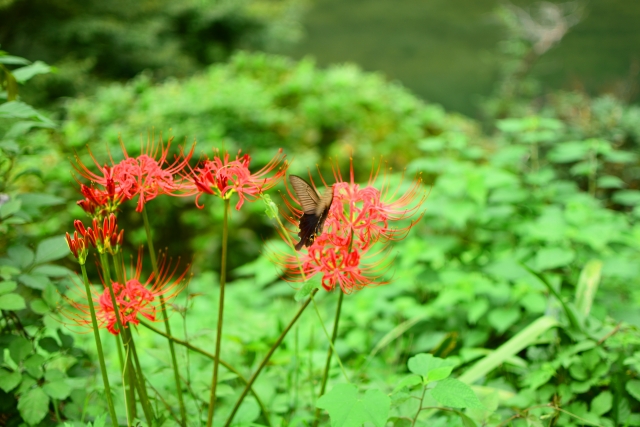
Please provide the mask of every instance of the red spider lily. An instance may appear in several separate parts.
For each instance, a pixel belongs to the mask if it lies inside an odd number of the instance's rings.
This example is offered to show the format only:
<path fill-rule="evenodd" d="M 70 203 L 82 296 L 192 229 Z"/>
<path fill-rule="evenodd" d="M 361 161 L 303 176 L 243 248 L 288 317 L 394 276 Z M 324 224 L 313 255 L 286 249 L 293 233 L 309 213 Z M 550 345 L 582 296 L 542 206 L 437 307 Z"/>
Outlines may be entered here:
<path fill-rule="evenodd" d="M 70 250 L 76 259 L 78 259 L 79 264 L 84 265 L 88 254 L 88 244 L 83 236 L 79 236 L 77 231 L 75 231 L 72 238 L 68 232 L 66 234 L 66 240 Z"/>
<path fill-rule="evenodd" d="M 156 314 L 159 310 L 160 303 L 159 298 L 162 294 L 166 302 L 172 299 L 186 286 L 184 279 L 189 269 L 189 265 L 179 276 L 175 277 L 177 270 L 177 265 L 171 269 L 171 261 L 161 254 L 159 258 L 159 272 L 157 276 L 152 273 L 144 284 L 140 279 L 142 268 L 142 252 L 140 252 L 135 270 L 130 278 L 125 277 L 124 284 L 113 281 L 112 286 L 116 299 L 117 311 L 124 328 L 130 324 L 139 325 L 139 315 L 151 321 L 157 321 Z M 117 323 L 116 314 L 108 287 L 103 284 L 104 288 L 101 292 L 93 291 L 92 295 L 99 327 L 106 327 L 109 332 L 115 335 L 119 334 Z M 91 320 L 88 304 L 81 302 L 87 295 L 78 287 L 77 292 L 77 301 L 66 296 L 65 300 L 76 310 L 72 311 L 63 311 L 64 315 L 78 325 L 85 327 L 91 327 Z"/>
<path fill-rule="evenodd" d="M 103 219 L 102 224 L 94 218 L 92 223 L 92 227 L 85 228 L 83 223 L 79 220 L 74 220 L 74 227 L 84 238 L 102 254 L 107 252 L 114 254 L 119 252 L 124 240 L 124 230 L 118 231 L 118 227 L 115 215 L 110 213 L 109 217 Z"/>
<path fill-rule="evenodd" d="M 176 156 L 173 162 L 168 162 L 169 149 L 173 138 L 169 139 L 166 146 L 160 138 L 158 143 L 147 143 L 146 147 L 141 147 L 141 154 L 136 157 L 129 156 L 121 139 L 120 144 L 125 158 L 117 164 L 111 159 L 112 166 L 101 166 L 91 152 L 90 153 L 94 163 L 102 175 L 94 173 L 81 162 L 77 156 L 75 169 L 81 176 L 106 188 L 106 194 L 118 194 L 118 200 L 131 199 L 138 196 L 136 211 L 140 212 L 144 209 L 144 204 L 161 194 L 175 195 L 183 189 L 183 184 L 175 179 L 187 165 L 194 152 L 195 144 L 186 155 L 181 147 L 180 155 Z M 86 199 L 77 203 L 91 214 L 96 203 L 83 192 Z M 106 213 L 112 213 L 114 209 Z"/>
<path fill-rule="evenodd" d="M 207 159 L 198 167 L 185 177 L 191 184 L 190 189 L 186 191 L 186 195 L 196 194 L 196 206 L 201 209 L 205 206 L 199 204 L 200 197 L 204 194 L 216 195 L 224 199 L 229 199 L 234 192 L 238 194 L 239 199 L 236 205 L 236 210 L 240 209 L 245 201 L 253 201 L 264 191 L 271 189 L 284 175 L 288 166 L 280 149 L 267 165 L 258 171 L 252 174 L 249 168 L 251 157 L 247 154 L 241 155 L 240 150 L 234 160 L 229 160 L 229 153 L 225 153 L 222 157 L 217 152 L 213 159 Z M 266 176 L 277 168 L 276 173 L 270 177 Z"/>
<path fill-rule="evenodd" d="M 373 169 L 366 186 L 362 187 L 354 181 L 353 163 L 350 163 L 350 181 L 344 181 L 338 169 L 334 168 L 335 184 L 324 191 L 333 191 L 333 201 L 321 235 L 317 237 L 307 251 L 300 254 L 300 264 L 295 256 L 280 257 L 279 262 L 285 269 L 285 276 L 292 281 L 299 281 L 322 273 L 322 286 L 329 291 L 339 285 L 343 292 L 348 293 L 366 286 L 386 284 L 381 278 L 390 263 L 377 261 L 378 256 L 384 258 L 388 241 L 402 239 L 423 215 L 418 212 L 426 197 L 419 178 L 412 183 L 406 193 L 398 196 L 398 190 L 390 192 L 390 178 L 385 173 L 380 188 L 373 187 L 379 176 L 380 167 Z M 290 223 L 297 227 L 303 213 L 294 194 L 287 188 L 288 196 L 284 200 L 292 215 L 285 215 Z M 410 218 L 418 214 L 409 224 L 403 227 L 394 226 L 397 221 Z M 383 248 L 372 254 L 372 247 L 380 241 Z"/>
<path fill-rule="evenodd" d="M 124 194 L 120 190 L 116 191 L 116 187 L 112 172 L 112 168 L 105 166 L 101 169 L 105 175 L 105 190 L 96 189 L 93 185 L 90 187 L 80 183 L 80 191 L 86 198 L 76 203 L 92 218 L 101 219 L 111 214 L 116 212 L 119 206 L 126 198 Z"/>

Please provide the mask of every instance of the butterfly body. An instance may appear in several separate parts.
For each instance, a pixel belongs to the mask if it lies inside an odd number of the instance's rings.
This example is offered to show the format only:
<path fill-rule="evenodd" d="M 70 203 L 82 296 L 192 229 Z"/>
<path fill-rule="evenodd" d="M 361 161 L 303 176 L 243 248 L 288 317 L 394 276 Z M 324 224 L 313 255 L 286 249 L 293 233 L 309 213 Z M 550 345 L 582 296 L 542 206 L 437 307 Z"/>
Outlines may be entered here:
<path fill-rule="evenodd" d="M 313 244 L 315 238 L 321 234 L 333 200 L 333 187 L 329 188 L 321 197 L 314 188 L 303 179 L 294 175 L 290 175 L 289 179 L 300 203 L 303 213 L 299 223 L 300 230 L 298 234 L 300 241 L 296 244 L 295 249 L 300 250 L 303 246 L 308 247 Z"/>

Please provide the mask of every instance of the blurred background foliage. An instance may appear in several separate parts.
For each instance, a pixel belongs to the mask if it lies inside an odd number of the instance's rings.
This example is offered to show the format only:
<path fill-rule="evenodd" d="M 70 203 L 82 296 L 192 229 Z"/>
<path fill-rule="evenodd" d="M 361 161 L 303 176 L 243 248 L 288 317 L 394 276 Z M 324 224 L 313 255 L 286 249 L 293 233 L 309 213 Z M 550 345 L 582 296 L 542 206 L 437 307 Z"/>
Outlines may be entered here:
<path fill-rule="evenodd" d="M 344 172 L 352 155 L 359 180 L 367 180 L 373 159 L 383 157 L 394 180 L 421 174 L 430 193 L 424 217 L 407 238 L 394 244 L 393 284 L 346 297 L 337 349 L 352 378 L 390 393 L 406 373 L 406 359 L 421 351 L 456 361 L 455 376 L 471 379 L 488 411 L 466 410 L 475 425 L 498 425 L 513 416 L 513 425 L 628 425 L 640 425 L 640 310 L 640 148 L 640 107 L 634 103 L 638 75 L 620 75 L 621 85 L 605 93 L 549 86 L 534 68 L 563 47 L 563 37 L 599 10 L 599 3 L 527 6 L 524 2 L 502 7 L 493 15 L 503 30 L 492 90 L 479 97 L 477 117 L 471 118 L 419 98 L 399 82 L 349 63 L 319 67 L 312 58 L 297 60 L 277 55 L 300 36 L 302 13 L 308 5 L 299 1 L 181 2 L 109 3 L 7 0 L 0 4 L 0 44 L 12 54 L 0 56 L 5 102 L 0 105 L 0 306 L 2 310 L 0 398 L 2 422 L 53 425 L 58 418 L 78 425 L 102 411 L 92 347 L 84 335 L 71 337 L 65 326 L 52 320 L 58 308 L 57 292 L 65 292 L 74 263 L 59 250 L 60 237 L 82 213 L 75 203 L 79 196 L 69 163 L 76 153 L 89 165 L 88 146 L 100 162 L 119 158 L 118 137 L 133 155 L 148 138 L 175 136 L 173 147 L 196 140 L 198 156 L 211 155 L 213 148 L 250 153 L 257 168 L 283 147 L 292 163 L 291 173 L 317 175 L 316 165 L 330 183 L 334 163 Z M 265 241 L 277 247 L 275 231 L 260 202 L 232 212 L 228 332 L 223 359 L 234 360 L 247 376 L 294 311 L 293 293 L 265 254 Z M 202 212 L 188 199 L 157 198 L 149 206 L 158 245 L 194 262 L 194 278 L 176 308 L 189 313 L 189 324 L 178 315 L 170 321 L 196 345 L 210 348 L 220 243 L 221 203 L 207 198 Z M 257 385 L 271 412 L 273 425 L 301 425 L 311 417 L 327 344 L 312 312 L 306 314 Z M 165 342 L 141 330 L 142 342 L 151 347 L 141 362 L 154 371 L 150 382 L 173 405 Z M 191 415 L 200 414 L 208 383 L 208 361 L 181 353 L 181 360 L 190 370 Z M 132 253 L 145 237 L 132 203 L 120 216 Z M 526 343 L 480 375 L 474 363 L 515 340 Z M 454 413 L 424 414 L 429 425 L 464 425 Z M 225 381 L 223 404 L 231 405 L 242 384 L 230 374 Z M 394 393 L 394 416 L 415 412 L 410 402 Z M 533 334 L 528 327 L 546 315 L 560 326 Z M 329 293 L 319 301 L 325 321 L 331 318 L 336 299 Z M 44 409 L 41 423 L 28 417 L 23 401 Z M 244 422 L 265 422 L 249 400 Z M 527 408 L 552 403 L 567 412 Z M 342 381 L 336 364 L 331 381 Z M 320 23 L 325 14 L 305 19 Z M 539 415 L 553 413 L 541 424 Z"/>

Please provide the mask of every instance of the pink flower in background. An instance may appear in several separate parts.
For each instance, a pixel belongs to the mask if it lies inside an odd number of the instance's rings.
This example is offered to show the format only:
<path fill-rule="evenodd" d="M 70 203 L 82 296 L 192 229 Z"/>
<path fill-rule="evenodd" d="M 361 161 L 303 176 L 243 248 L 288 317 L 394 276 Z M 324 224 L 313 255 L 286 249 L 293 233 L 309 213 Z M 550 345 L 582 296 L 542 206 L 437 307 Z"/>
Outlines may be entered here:
<path fill-rule="evenodd" d="M 196 207 L 201 208 L 205 207 L 199 204 L 200 197 L 205 194 L 216 195 L 224 199 L 228 199 L 234 193 L 238 194 L 239 199 L 236 205 L 236 210 L 240 209 L 246 200 L 253 201 L 263 192 L 272 188 L 285 174 L 287 167 L 281 148 L 276 155 L 259 171 L 252 173 L 249 168 L 252 158 L 247 154 L 241 155 L 240 150 L 235 159 L 231 160 L 228 152 L 221 156 L 217 153 L 212 159 L 206 159 L 188 175 L 184 177 L 192 184 L 186 194 L 196 194 Z M 275 170 L 273 175 L 267 176 Z"/>

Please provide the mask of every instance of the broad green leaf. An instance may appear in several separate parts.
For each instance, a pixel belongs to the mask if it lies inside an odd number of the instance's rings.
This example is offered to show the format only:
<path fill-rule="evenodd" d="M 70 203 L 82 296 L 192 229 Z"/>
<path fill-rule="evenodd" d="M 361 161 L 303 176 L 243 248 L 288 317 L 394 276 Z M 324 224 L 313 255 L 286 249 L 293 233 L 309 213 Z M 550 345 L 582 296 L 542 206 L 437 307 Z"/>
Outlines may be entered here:
<path fill-rule="evenodd" d="M 0 295 L 0 310 L 7 310 L 14 311 L 21 310 L 27 307 L 24 298 L 20 295 L 13 293 L 7 293 L 9 294 Z"/>
<path fill-rule="evenodd" d="M 413 373 L 422 376 L 426 382 L 434 381 L 438 381 L 448 377 L 451 373 L 456 364 L 451 361 L 436 357 L 431 354 L 422 353 L 412 357 L 408 361 L 408 368 Z"/>
<path fill-rule="evenodd" d="M 625 387 L 628 392 L 632 396 L 638 401 L 640 402 L 640 380 L 630 380 L 626 383 Z"/>
<path fill-rule="evenodd" d="M 42 315 L 43 315 L 49 312 L 50 310 L 49 306 L 42 300 L 42 299 L 38 298 L 31 301 L 30 306 L 31 310 L 37 314 Z"/>
<path fill-rule="evenodd" d="M 304 300 L 310 296 L 314 289 L 319 288 L 320 282 L 314 278 L 303 284 L 303 285 L 296 293 L 294 297 L 295 301 L 298 302 Z"/>
<path fill-rule="evenodd" d="M 437 383 L 436 387 L 431 392 L 431 396 L 443 405 L 455 408 L 472 408 L 485 409 L 481 402 L 471 388 L 467 384 L 457 379 L 451 378 L 447 378 Z"/>
<path fill-rule="evenodd" d="M 615 163 L 634 163 L 637 159 L 637 154 L 628 151 L 618 150 L 613 150 L 606 153 L 604 157 L 608 162 Z"/>
<path fill-rule="evenodd" d="M 557 163 L 564 163 L 580 161 L 586 158 L 589 154 L 590 149 L 589 144 L 584 141 L 572 141 L 563 143 L 557 145 L 548 153 L 547 158 L 551 161 Z"/>
<path fill-rule="evenodd" d="M 25 392 L 20 398 L 18 402 L 18 409 L 24 421 L 30 425 L 34 425 L 42 421 L 48 412 L 50 399 L 41 388 L 37 387 Z"/>
<path fill-rule="evenodd" d="M 392 393 L 393 394 L 394 394 L 405 388 L 414 386 L 422 383 L 422 379 L 420 375 L 409 375 L 399 382 L 394 389 Z"/>
<path fill-rule="evenodd" d="M 603 415 L 611 410 L 613 401 L 613 394 L 609 391 L 603 391 L 591 401 L 591 412 L 599 416 Z"/>
<path fill-rule="evenodd" d="M 16 267 L 23 269 L 29 266 L 33 263 L 34 257 L 33 251 L 25 246 L 19 245 L 11 246 L 7 251 L 9 258 L 14 262 Z"/>
<path fill-rule="evenodd" d="M 583 268 L 579 278 L 576 290 L 576 307 L 580 314 L 585 318 L 589 315 L 595 295 L 597 291 L 600 280 L 601 272 L 603 264 L 601 260 L 591 260 Z"/>
<path fill-rule="evenodd" d="M 600 188 L 610 189 L 611 188 L 623 188 L 627 185 L 619 177 L 610 175 L 605 175 L 607 176 L 602 176 L 598 178 L 597 183 L 597 187 Z"/>
<path fill-rule="evenodd" d="M 49 278 L 43 275 L 28 273 L 30 274 L 22 274 L 18 277 L 18 281 L 28 287 L 33 289 L 44 290 L 48 284 L 50 284 Z"/>
<path fill-rule="evenodd" d="M 60 379 L 52 381 L 48 381 L 43 385 L 43 389 L 46 394 L 52 398 L 60 400 L 63 400 L 67 398 L 71 392 L 71 388 L 67 382 L 67 380 L 63 378 L 64 379 Z"/>
<path fill-rule="evenodd" d="M 0 218 L 4 219 L 18 211 L 20 209 L 22 202 L 18 199 L 14 199 L 0 205 Z"/>
<path fill-rule="evenodd" d="M 40 74 L 46 74 L 51 72 L 52 68 L 44 62 L 40 61 L 36 61 L 29 65 L 13 70 L 12 72 L 15 78 L 19 83 L 23 83 L 30 79 L 34 76 Z"/>
<path fill-rule="evenodd" d="M 548 316 L 543 316 L 532 323 L 517 334 L 501 346 L 466 370 L 459 380 L 468 384 L 472 383 L 483 377 L 493 370 L 528 346 L 537 341 L 540 336 L 551 328 L 557 326 L 558 322 L 555 318 Z"/>
<path fill-rule="evenodd" d="M 11 372 L 3 368 L 0 368 L 0 389 L 7 393 L 12 390 L 19 385 L 22 378 L 20 372 L 16 371 Z"/>
<path fill-rule="evenodd" d="M 330 416 L 332 427 L 361 427 L 364 423 L 369 422 L 373 423 L 376 427 L 384 427 L 388 419 L 390 407 L 390 398 L 379 390 L 368 390 L 363 396 L 359 396 L 358 390 L 355 385 L 349 384 L 338 384 L 331 391 L 318 399 L 316 407 L 327 410 Z"/>
<path fill-rule="evenodd" d="M 65 277 L 73 275 L 72 271 L 64 267 L 56 265 L 50 264 L 40 265 L 33 268 L 32 273 L 44 275 L 50 277 Z"/>
<path fill-rule="evenodd" d="M 53 237 L 44 240 L 40 242 L 36 250 L 35 263 L 38 264 L 55 260 L 60 259 L 68 255 L 70 251 L 66 242 L 64 234 L 59 236 Z"/>
<path fill-rule="evenodd" d="M 13 340 L 9 346 L 10 355 L 13 361 L 18 364 L 24 360 L 32 351 L 32 346 L 30 342 L 25 338 L 20 336 Z"/>
<path fill-rule="evenodd" d="M 509 308 L 498 308 L 490 311 L 487 318 L 489 322 L 499 333 L 503 333 L 517 321 L 521 316 L 520 309 L 517 307 L 511 307 Z"/>
<path fill-rule="evenodd" d="M 19 101 L 11 101 L 1 104 L 0 105 L 0 118 L 16 118 L 21 119 L 36 118 L 45 122 L 51 122 L 51 120 L 44 116 L 39 112 L 29 105 Z"/>
<path fill-rule="evenodd" d="M 41 338 L 38 342 L 39 347 L 46 351 L 50 353 L 56 352 L 60 350 L 60 347 L 55 339 L 51 337 L 43 337 L 45 338 Z"/>
<path fill-rule="evenodd" d="M 61 197 L 55 196 L 50 194 L 34 193 L 26 193 L 18 196 L 18 197 L 23 203 L 23 207 L 27 207 L 34 208 L 59 205 L 65 203 L 65 199 Z"/>
<path fill-rule="evenodd" d="M 11 55 L 8 55 L 0 54 L 0 64 L 17 65 L 26 65 L 30 64 L 30 61 L 24 58 Z"/>
<path fill-rule="evenodd" d="M 539 250 L 536 255 L 536 269 L 539 271 L 565 266 L 572 262 L 575 257 L 574 251 L 567 249 L 555 247 L 548 248 L 546 247 Z"/>
<path fill-rule="evenodd" d="M 0 282 L 0 295 L 3 294 L 11 292 L 17 288 L 17 283 L 14 281 L 2 281 L 4 282 Z"/>
<path fill-rule="evenodd" d="M 616 203 L 627 206 L 635 206 L 640 204 L 640 191 L 636 190 L 623 190 L 613 193 L 612 200 Z"/>
<path fill-rule="evenodd" d="M 27 372 L 33 377 L 37 379 L 41 379 L 44 373 L 43 366 L 45 360 L 43 356 L 39 354 L 33 354 L 27 358 L 24 362 L 24 366 Z"/>

